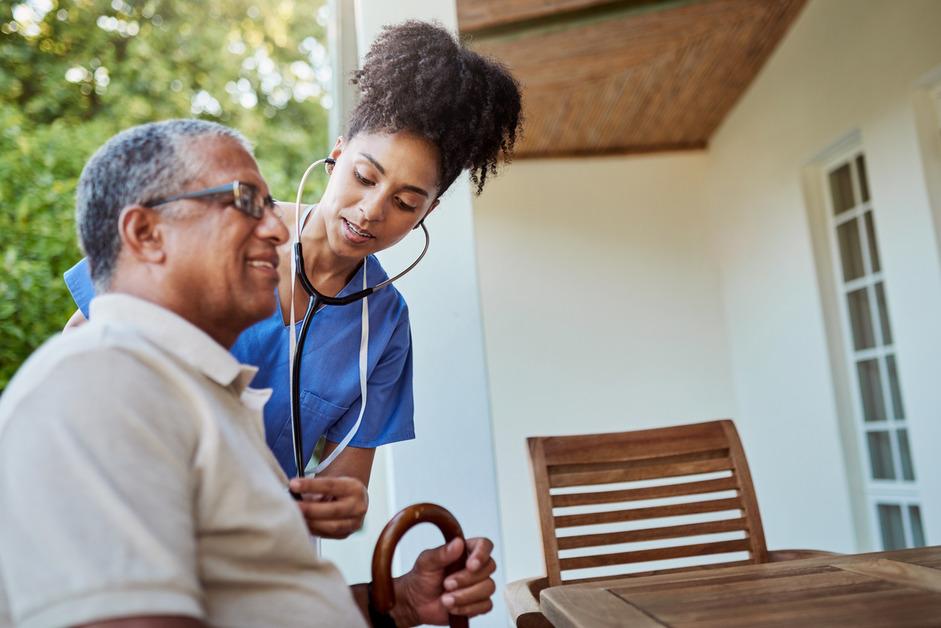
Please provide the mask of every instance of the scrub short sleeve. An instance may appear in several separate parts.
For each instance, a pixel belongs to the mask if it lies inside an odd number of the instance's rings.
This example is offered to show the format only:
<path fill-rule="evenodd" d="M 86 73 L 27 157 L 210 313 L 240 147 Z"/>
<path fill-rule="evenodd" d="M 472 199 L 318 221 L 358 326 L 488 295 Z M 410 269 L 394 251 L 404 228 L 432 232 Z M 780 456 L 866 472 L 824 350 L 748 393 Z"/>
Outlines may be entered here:
<path fill-rule="evenodd" d="M 89 305 L 95 294 L 95 289 L 90 274 L 87 258 L 84 258 L 64 273 L 63 278 L 76 304 L 86 319 L 89 319 Z"/>
<path fill-rule="evenodd" d="M 189 463 L 197 441 L 196 425 L 158 399 L 172 392 L 171 387 L 154 380 L 153 372 L 128 353 L 88 351 L 61 359 L 43 379 L 44 384 L 17 399 L 0 436 L 0 572 L 13 621 L 18 626 L 72 625 L 119 616 L 162 615 L 204 616 L 198 575 L 192 476 Z M 130 398 L 128 383 L 151 381 L 149 390 Z M 40 493 L 35 487 L 56 487 Z"/>
<path fill-rule="evenodd" d="M 369 448 L 414 438 L 414 409 L 412 377 L 412 346 L 407 310 L 404 310 L 380 360 L 369 377 L 366 410 L 360 428 L 349 444 L 354 447 Z M 360 410 L 361 400 L 357 400 L 326 433 L 326 438 L 333 442 L 340 442 L 356 422 Z"/>

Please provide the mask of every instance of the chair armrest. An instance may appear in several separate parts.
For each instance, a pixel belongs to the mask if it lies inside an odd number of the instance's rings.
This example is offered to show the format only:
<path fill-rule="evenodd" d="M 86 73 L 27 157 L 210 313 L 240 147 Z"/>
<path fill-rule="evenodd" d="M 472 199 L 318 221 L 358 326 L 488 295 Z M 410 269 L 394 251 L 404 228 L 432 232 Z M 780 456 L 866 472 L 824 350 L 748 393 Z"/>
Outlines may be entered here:
<path fill-rule="evenodd" d="M 518 628 L 553 628 L 541 612 L 539 604 L 539 592 L 548 586 L 547 577 L 539 577 L 514 581 L 507 584 L 504 595 L 506 600 L 509 612 L 514 624 Z"/>
<path fill-rule="evenodd" d="M 839 553 L 819 550 L 795 549 L 787 549 L 785 550 L 778 550 L 768 551 L 768 562 L 782 562 L 792 560 L 811 558 L 817 558 L 829 556 L 839 556 Z"/>

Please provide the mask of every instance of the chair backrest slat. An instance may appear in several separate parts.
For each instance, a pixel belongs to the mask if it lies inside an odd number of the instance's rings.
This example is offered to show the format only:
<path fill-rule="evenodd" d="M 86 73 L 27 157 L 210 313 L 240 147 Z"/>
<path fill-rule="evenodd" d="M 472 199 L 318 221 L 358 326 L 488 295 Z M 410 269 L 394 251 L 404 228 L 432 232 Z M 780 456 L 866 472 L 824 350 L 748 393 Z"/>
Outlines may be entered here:
<path fill-rule="evenodd" d="M 639 529 L 622 532 L 593 534 L 559 537 L 557 541 L 559 550 L 637 542 L 676 538 L 724 532 L 747 531 L 749 522 L 744 518 L 736 518 L 692 524 Z"/>
<path fill-rule="evenodd" d="M 610 462 L 597 465 L 567 465 L 560 470 L 550 468 L 549 483 L 552 488 L 635 481 L 659 478 L 683 476 L 722 471 L 731 469 L 731 460 L 726 457 L 689 461 L 684 460 L 653 464 L 620 464 L 614 467 Z"/>
<path fill-rule="evenodd" d="M 606 434 L 529 438 L 528 442 L 536 489 L 549 585 L 598 579 L 564 575 L 563 571 L 605 568 L 608 573 L 601 578 L 624 574 L 610 572 L 615 566 L 631 566 L 645 573 L 684 569 L 691 558 L 699 562 L 716 554 L 714 562 L 737 560 L 728 554 L 745 554 L 748 562 L 765 562 L 767 555 L 760 516 L 745 455 L 733 423 L 726 420 L 658 429 Z M 658 568 L 657 561 L 679 562 L 677 567 Z"/>
<path fill-rule="evenodd" d="M 691 557 L 724 553 L 748 551 L 749 545 L 746 539 L 668 547 L 630 552 L 615 553 L 560 559 L 560 569 L 578 569 L 645 562 L 668 559 Z"/>
<path fill-rule="evenodd" d="M 688 495 L 735 490 L 737 486 L 737 479 L 730 477 L 713 480 L 655 486 L 645 488 L 585 493 L 559 494 L 551 495 L 551 503 L 553 507 L 563 507 L 583 505 L 614 503 Z"/>

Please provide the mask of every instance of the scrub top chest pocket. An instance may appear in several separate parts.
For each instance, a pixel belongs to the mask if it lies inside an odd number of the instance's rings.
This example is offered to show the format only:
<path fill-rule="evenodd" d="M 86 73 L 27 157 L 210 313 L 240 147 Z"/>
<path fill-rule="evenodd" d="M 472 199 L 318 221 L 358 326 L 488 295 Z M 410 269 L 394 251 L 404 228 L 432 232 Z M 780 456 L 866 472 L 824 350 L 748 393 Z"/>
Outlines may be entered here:
<path fill-rule="evenodd" d="M 343 406 L 335 404 L 321 397 L 309 390 L 302 390 L 300 396 L 302 413 L 305 418 L 303 424 L 304 442 L 315 445 L 321 436 L 331 435 L 332 429 L 349 410 L 349 406 Z M 288 434 L 288 440 L 290 440 L 290 434 Z"/>

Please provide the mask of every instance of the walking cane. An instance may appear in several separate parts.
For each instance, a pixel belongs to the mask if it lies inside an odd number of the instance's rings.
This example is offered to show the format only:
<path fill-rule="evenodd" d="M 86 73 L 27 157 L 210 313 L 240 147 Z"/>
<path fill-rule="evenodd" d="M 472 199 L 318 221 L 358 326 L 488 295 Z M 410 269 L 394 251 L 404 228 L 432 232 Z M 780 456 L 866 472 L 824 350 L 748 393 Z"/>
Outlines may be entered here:
<path fill-rule="evenodd" d="M 404 534 L 417 523 L 427 522 L 435 524 L 442 533 L 447 544 L 456 537 L 464 538 L 460 525 L 451 513 L 443 507 L 430 503 L 422 503 L 407 507 L 394 516 L 385 527 L 378 538 L 372 561 L 372 583 L 371 588 L 372 606 L 381 612 L 387 613 L 395 606 L 395 597 L 391 572 L 391 563 L 396 546 Z M 465 545 L 462 555 L 454 562 L 446 568 L 445 576 L 460 570 L 467 560 L 467 549 Z M 449 627 L 454 628 L 468 628 L 468 618 L 464 616 L 449 615 Z"/>

